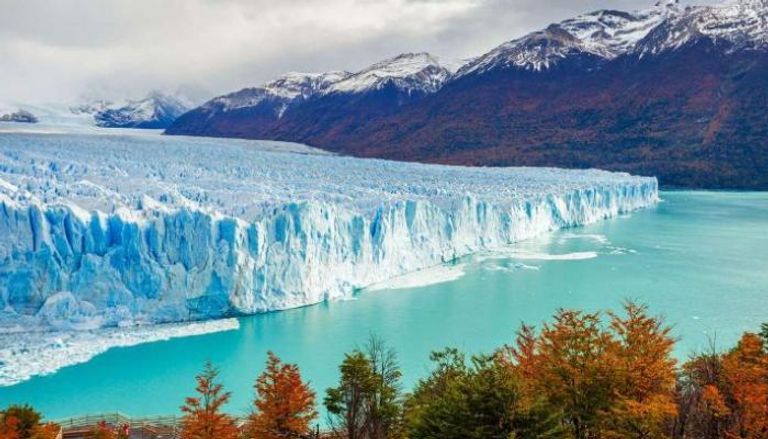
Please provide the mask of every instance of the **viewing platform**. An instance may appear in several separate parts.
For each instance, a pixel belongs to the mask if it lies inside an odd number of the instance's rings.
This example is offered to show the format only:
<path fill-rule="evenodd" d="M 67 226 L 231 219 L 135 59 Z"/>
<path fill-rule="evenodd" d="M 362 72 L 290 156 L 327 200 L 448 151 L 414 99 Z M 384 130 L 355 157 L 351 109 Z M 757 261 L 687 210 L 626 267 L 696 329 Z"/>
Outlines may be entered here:
<path fill-rule="evenodd" d="M 89 433 L 101 424 L 105 424 L 111 428 L 118 429 L 126 426 L 130 439 L 172 439 L 179 438 L 180 427 L 182 416 L 160 416 L 133 418 L 117 412 L 104 414 L 88 415 L 64 419 L 56 421 L 62 428 L 62 439 L 86 439 Z"/>

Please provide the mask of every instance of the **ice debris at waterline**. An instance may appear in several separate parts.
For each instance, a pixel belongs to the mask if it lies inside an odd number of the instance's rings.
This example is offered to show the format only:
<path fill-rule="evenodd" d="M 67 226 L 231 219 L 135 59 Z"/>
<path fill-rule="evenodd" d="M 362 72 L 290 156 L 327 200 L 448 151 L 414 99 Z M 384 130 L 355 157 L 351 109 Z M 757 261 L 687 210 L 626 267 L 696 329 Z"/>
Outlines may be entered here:
<path fill-rule="evenodd" d="M 286 153 L 258 142 L 167 137 L 158 135 L 10 134 L 0 136 L 0 326 L 90 329 L 107 326 L 197 320 L 291 308 L 351 296 L 353 290 L 478 251 L 494 249 L 550 230 L 584 224 L 651 205 L 658 200 L 657 179 L 593 170 L 566 170 L 550 168 L 473 168 L 403 163 L 325 155 Z"/>
<path fill-rule="evenodd" d="M 12 385 L 29 379 L 35 375 L 47 375 L 67 366 L 86 362 L 95 356 L 115 347 L 128 347 L 144 343 L 168 340 L 172 338 L 192 336 L 239 329 L 239 321 L 234 318 L 198 322 L 176 323 L 125 328 L 106 328 L 89 331 L 58 331 L 11 333 L 0 334 L 0 386 Z"/>

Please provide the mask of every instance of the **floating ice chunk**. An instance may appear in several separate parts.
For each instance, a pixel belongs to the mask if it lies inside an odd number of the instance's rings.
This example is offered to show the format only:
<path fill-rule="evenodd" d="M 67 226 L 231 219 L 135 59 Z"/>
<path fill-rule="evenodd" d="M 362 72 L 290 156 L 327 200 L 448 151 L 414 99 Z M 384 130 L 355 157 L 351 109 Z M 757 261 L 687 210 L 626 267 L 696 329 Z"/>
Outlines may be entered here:
<path fill-rule="evenodd" d="M 532 252 L 524 250 L 511 250 L 503 253 L 504 257 L 521 260 L 535 260 L 552 261 L 579 260 L 592 259 L 598 257 L 598 253 L 594 251 L 574 252 L 562 254 L 553 254 Z"/>
<path fill-rule="evenodd" d="M 454 281 L 464 276 L 465 272 L 466 264 L 453 264 L 449 265 L 440 265 L 399 276 L 370 286 L 365 290 L 370 291 L 393 290 L 397 289 L 416 288 Z"/>

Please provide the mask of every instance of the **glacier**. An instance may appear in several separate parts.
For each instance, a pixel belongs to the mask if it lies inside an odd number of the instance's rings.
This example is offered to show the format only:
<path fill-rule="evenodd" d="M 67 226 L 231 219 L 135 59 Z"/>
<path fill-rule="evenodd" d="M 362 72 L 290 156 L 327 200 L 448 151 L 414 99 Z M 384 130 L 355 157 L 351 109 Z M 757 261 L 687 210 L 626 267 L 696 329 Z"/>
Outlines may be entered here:
<path fill-rule="evenodd" d="M 555 229 L 578 226 L 653 205 L 659 200 L 657 179 L 595 170 L 567 170 L 551 168 L 475 168 L 416 164 L 338 156 L 290 143 L 161 136 L 157 133 L 113 130 L 109 133 L 0 133 L 0 332 L 19 333 L 31 328 L 50 330 L 81 330 L 212 319 L 286 309 L 353 296 L 357 289 L 477 252 L 492 250 Z"/>

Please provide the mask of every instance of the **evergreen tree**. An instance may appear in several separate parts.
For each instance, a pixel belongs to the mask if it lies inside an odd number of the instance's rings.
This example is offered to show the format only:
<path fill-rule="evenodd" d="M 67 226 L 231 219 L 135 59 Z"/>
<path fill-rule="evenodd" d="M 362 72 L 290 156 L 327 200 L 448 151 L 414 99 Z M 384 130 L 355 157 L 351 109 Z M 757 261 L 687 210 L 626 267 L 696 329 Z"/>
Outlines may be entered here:
<path fill-rule="evenodd" d="M 415 391 L 406 402 L 406 416 L 408 437 L 412 439 L 469 439 L 548 438 L 563 437 L 558 415 L 550 412 L 541 399 L 524 394 L 524 389 L 519 378 L 502 355 L 473 357 L 470 367 L 466 365 L 463 355 L 453 348 L 432 354 L 432 359 L 436 364 L 435 369 L 427 379 L 420 381 Z"/>

